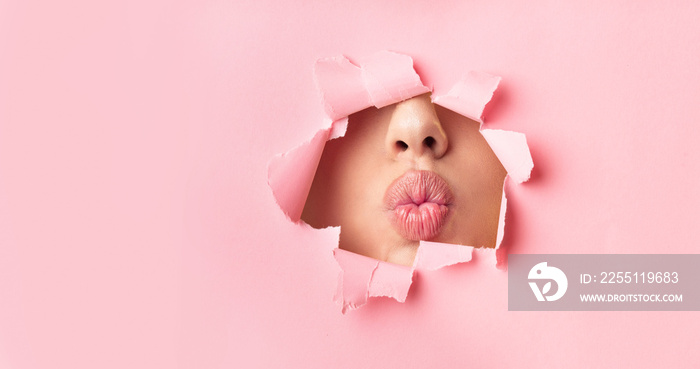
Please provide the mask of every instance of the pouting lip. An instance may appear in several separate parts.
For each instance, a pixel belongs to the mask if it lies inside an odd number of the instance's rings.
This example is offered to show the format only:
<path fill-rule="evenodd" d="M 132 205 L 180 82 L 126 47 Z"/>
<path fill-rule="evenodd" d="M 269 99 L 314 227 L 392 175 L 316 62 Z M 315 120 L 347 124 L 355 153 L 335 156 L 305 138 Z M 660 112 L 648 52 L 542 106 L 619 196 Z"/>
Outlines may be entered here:
<path fill-rule="evenodd" d="M 453 201 L 453 195 L 449 186 L 443 178 L 431 171 L 409 171 L 394 181 L 388 188 L 385 194 L 384 201 L 386 207 L 390 212 L 391 220 L 396 230 L 405 238 L 412 240 L 429 240 L 438 235 L 449 213 L 449 207 Z"/>

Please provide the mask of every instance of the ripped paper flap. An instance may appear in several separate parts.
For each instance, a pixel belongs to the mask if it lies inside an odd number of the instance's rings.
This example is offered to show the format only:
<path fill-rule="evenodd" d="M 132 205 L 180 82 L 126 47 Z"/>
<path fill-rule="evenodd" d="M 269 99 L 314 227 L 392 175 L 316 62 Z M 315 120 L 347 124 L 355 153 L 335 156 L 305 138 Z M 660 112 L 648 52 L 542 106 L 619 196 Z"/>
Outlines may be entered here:
<path fill-rule="evenodd" d="M 526 139 L 525 135 L 519 132 L 485 129 L 480 131 L 506 170 L 509 177 L 519 183 L 526 182 L 529 178 L 534 165 Z"/>
<path fill-rule="evenodd" d="M 325 112 L 334 121 L 346 117 L 351 114 L 372 106 L 379 108 L 399 102 L 424 93 L 430 92 L 430 89 L 422 84 L 419 77 L 413 68 L 413 60 L 409 56 L 387 51 L 382 51 L 361 60 L 359 67 L 355 65 L 346 58 L 342 56 L 320 59 L 316 63 L 314 69 L 315 82 L 321 94 Z"/>
<path fill-rule="evenodd" d="M 278 204 L 287 217 L 294 222 L 299 221 L 315 175 L 326 142 L 329 136 L 330 129 L 322 129 L 309 141 L 283 154 L 274 157 L 270 162 L 268 168 L 268 183 Z"/>
<path fill-rule="evenodd" d="M 400 302 L 404 303 L 412 282 L 413 271 L 411 267 L 389 263 L 383 261 L 379 261 L 370 281 L 369 288 L 369 296 L 372 297 L 384 296 L 393 298 Z"/>
<path fill-rule="evenodd" d="M 501 77 L 482 72 L 470 71 L 461 80 L 456 83 L 446 95 L 437 96 L 432 99 L 434 103 L 444 107 L 460 114 L 480 123 L 483 123 L 482 117 L 483 111 L 486 105 L 491 99 L 501 79 Z"/>
<path fill-rule="evenodd" d="M 366 303 L 369 297 L 387 296 L 404 303 L 411 285 L 414 273 L 421 271 L 431 271 L 459 263 L 471 261 L 475 248 L 468 246 L 433 242 L 421 241 L 413 267 L 409 267 L 381 261 L 338 248 L 334 249 L 334 256 L 341 269 L 336 294 L 334 299 L 341 304 L 343 313 L 359 308 Z M 487 257 L 496 265 L 496 249 L 476 249 L 481 253 L 491 255 Z"/>
<path fill-rule="evenodd" d="M 373 105 L 378 108 L 390 105 L 431 91 L 423 84 L 413 68 L 413 59 L 407 56 L 387 51 L 382 51 L 362 60 L 361 68 L 363 77 Z"/>
<path fill-rule="evenodd" d="M 472 257 L 473 247 L 426 241 L 421 241 L 419 246 L 414 264 L 414 269 L 436 270 L 449 265 L 470 261 Z"/>
<path fill-rule="evenodd" d="M 368 257 L 350 252 L 342 249 L 337 248 L 332 251 L 335 258 L 342 271 L 339 278 L 335 300 L 342 304 L 342 312 L 344 313 L 351 309 L 355 309 L 365 304 L 369 294 L 369 288 L 373 273 L 380 261 Z"/>

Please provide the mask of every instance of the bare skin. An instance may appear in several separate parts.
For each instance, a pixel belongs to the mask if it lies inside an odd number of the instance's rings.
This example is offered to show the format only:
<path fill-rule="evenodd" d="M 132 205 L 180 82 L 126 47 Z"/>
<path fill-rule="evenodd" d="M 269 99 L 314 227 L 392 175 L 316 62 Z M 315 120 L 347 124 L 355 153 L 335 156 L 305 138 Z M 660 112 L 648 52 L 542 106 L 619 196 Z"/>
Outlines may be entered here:
<path fill-rule="evenodd" d="M 347 131 L 344 137 L 327 142 L 301 218 L 315 228 L 341 226 L 340 248 L 380 260 L 408 266 L 413 265 L 419 241 L 404 238 L 392 222 L 384 201 L 386 190 L 395 180 L 411 170 L 425 170 L 434 172 L 446 181 L 454 196 L 446 222 L 438 234 L 428 241 L 467 245 L 477 247 L 495 247 L 505 170 L 479 131 L 479 123 L 431 103 L 429 93 L 381 109 L 369 108 L 350 116 Z"/>

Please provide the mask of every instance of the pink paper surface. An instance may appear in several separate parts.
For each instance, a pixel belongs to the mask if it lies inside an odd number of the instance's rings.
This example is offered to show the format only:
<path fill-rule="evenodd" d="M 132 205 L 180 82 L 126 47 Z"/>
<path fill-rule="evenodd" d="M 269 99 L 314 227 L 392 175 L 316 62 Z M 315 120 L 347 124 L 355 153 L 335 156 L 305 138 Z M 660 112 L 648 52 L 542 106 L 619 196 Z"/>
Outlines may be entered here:
<path fill-rule="evenodd" d="M 694 2 L 605 1 L 529 3 L 513 1 L 435 2 L 332 2 L 307 5 L 266 1 L 118 1 L 80 2 L 0 2 L 0 316 L 0 368 L 21 368 L 442 367 L 693 368 L 700 359 L 697 345 L 700 322 L 697 312 L 507 312 L 507 272 L 494 268 L 491 256 L 474 251 L 472 261 L 416 274 L 405 303 L 374 297 L 362 308 L 344 316 L 332 300 L 339 273 L 330 245 L 337 244 L 338 229 L 310 231 L 287 220 L 267 187 L 269 158 L 312 138 L 326 115 L 315 86 L 312 68 L 318 58 L 342 54 L 360 65 L 362 56 L 386 49 L 410 55 L 423 84 L 443 96 L 470 69 L 504 77 L 484 113 L 484 129 L 524 132 L 536 165 L 526 185 L 507 180 L 508 204 L 502 250 L 512 253 L 698 253 L 700 198 L 693 176 L 700 171 L 699 89 L 700 5 Z"/>

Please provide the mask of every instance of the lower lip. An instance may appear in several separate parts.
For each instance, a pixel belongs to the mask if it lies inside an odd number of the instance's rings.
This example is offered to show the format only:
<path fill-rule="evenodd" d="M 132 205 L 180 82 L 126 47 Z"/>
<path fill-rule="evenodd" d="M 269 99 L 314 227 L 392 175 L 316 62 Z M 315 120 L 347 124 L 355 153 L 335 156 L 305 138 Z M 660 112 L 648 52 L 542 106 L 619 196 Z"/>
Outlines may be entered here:
<path fill-rule="evenodd" d="M 389 187 L 385 196 L 385 202 L 391 212 L 392 223 L 401 236 L 410 240 L 429 240 L 436 237 L 445 223 L 450 211 L 448 206 L 452 200 L 452 195 L 448 185 L 439 175 L 429 171 L 410 171 L 397 179 Z"/>

